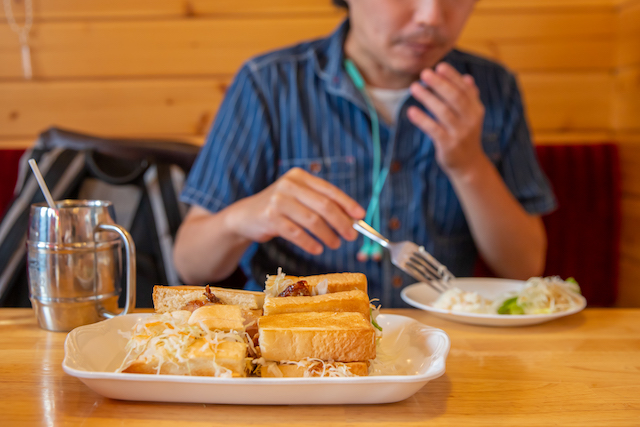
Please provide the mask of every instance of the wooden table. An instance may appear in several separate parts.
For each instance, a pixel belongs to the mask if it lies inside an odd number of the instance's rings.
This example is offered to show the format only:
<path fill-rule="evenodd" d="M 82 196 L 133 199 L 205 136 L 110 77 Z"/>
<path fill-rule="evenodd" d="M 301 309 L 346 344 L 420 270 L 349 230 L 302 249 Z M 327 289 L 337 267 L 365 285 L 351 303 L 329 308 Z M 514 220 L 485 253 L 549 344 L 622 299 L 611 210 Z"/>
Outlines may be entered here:
<path fill-rule="evenodd" d="M 445 375 L 429 383 L 415 395 L 399 403 L 382 405 L 332 406 L 249 406 L 150 403 L 111 400 L 94 393 L 80 381 L 62 372 L 64 334 L 39 330 L 30 309 L 0 309 L 0 425 L 83 425 L 137 425 L 160 426 L 193 425 L 255 425 L 266 426 L 287 424 L 324 427 L 328 425 L 375 426 L 445 425 L 454 426 L 604 426 L 640 426 L 640 309 L 588 309 L 578 314 L 540 325 L 510 329 L 473 326 L 449 322 L 417 310 L 388 310 L 384 312 L 406 315 L 446 331 L 453 342 Z"/>

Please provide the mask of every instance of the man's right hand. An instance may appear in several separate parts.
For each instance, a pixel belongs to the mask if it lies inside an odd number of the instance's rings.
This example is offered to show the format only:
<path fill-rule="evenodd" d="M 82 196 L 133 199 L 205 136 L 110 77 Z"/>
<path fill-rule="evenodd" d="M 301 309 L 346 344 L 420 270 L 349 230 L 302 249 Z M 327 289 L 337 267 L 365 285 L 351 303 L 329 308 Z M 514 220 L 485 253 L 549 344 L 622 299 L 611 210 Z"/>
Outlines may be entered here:
<path fill-rule="evenodd" d="M 353 219 L 362 219 L 365 215 L 365 210 L 355 201 L 335 186 L 299 168 L 293 168 L 264 190 L 254 195 L 241 200 L 230 206 L 225 222 L 230 231 L 251 241 L 265 242 L 275 237 L 281 237 L 295 244 L 311 254 L 320 254 L 324 250 L 318 240 L 334 250 L 340 246 L 340 237 L 350 241 L 357 239 L 357 233 L 352 227 Z"/>

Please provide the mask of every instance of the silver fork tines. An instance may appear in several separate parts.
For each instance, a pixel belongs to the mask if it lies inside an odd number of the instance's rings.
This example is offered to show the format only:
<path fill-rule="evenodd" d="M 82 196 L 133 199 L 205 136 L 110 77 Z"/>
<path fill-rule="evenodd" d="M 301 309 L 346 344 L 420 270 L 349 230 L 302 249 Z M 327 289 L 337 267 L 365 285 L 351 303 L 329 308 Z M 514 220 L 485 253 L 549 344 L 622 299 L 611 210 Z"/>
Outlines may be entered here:
<path fill-rule="evenodd" d="M 441 293 L 447 290 L 446 282 L 448 280 L 441 276 L 435 268 L 430 264 L 422 256 L 413 254 L 406 263 L 407 269 L 413 270 L 412 276 L 418 278 L 417 276 L 422 277 L 421 282 L 423 282 L 430 286 L 438 292 Z"/>
<path fill-rule="evenodd" d="M 439 293 L 445 292 L 448 288 L 447 282 L 454 277 L 445 266 L 438 261 L 422 247 L 412 242 L 406 241 L 397 243 L 391 242 L 373 228 L 363 221 L 354 221 L 353 226 L 355 229 L 378 243 L 390 251 L 391 259 L 392 263 L 416 279 L 430 286 Z"/>

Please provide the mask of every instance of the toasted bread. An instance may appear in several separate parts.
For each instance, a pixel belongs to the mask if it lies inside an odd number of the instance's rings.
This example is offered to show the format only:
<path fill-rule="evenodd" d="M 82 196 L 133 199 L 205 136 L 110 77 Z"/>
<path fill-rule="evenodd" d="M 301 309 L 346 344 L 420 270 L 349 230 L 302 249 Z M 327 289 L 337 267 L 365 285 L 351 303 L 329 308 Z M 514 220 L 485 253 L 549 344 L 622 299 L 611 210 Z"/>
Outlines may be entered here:
<path fill-rule="evenodd" d="M 305 280 L 309 286 L 314 287 L 324 280 L 326 279 L 328 283 L 328 293 L 341 292 L 353 290 L 359 290 L 367 294 L 367 280 L 365 275 L 361 273 L 330 273 L 332 274 L 327 274 L 308 276 L 285 276 L 285 279 L 289 279 L 295 283 L 300 280 Z M 268 293 L 273 286 L 277 275 L 269 275 L 265 283 L 265 289 Z"/>
<path fill-rule="evenodd" d="M 369 300 L 367 294 L 359 290 L 352 290 L 352 291 L 329 293 L 324 295 L 310 296 L 276 297 L 267 297 L 263 306 L 264 316 L 269 315 L 285 313 L 314 312 L 357 312 L 368 318 L 370 313 L 370 309 Z"/>
<path fill-rule="evenodd" d="M 206 302 L 205 290 L 205 286 L 154 286 L 153 293 L 153 301 L 156 312 L 163 313 L 181 310 L 191 301 L 201 301 Z M 230 305 L 238 305 L 246 309 L 255 310 L 262 309 L 264 301 L 264 293 L 215 287 L 210 287 L 210 291 L 225 304 Z"/>
<path fill-rule="evenodd" d="M 205 326 L 211 330 L 232 331 L 243 332 L 245 323 L 241 308 L 236 305 L 230 305 L 216 304 L 201 307 L 195 310 L 191 315 L 188 321 L 188 325 L 194 325 Z"/>
<path fill-rule="evenodd" d="M 300 361 L 307 358 L 315 358 L 327 361 L 350 362 L 374 359 L 376 354 L 375 341 L 375 332 L 368 318 L 359 313 L 347 312 L 306 312 L 279 314 L 261 317 L 258 322 L 260 334 L 259 339 L 259 344 L 262 355 L 266 360 L 277 361 Z"/>

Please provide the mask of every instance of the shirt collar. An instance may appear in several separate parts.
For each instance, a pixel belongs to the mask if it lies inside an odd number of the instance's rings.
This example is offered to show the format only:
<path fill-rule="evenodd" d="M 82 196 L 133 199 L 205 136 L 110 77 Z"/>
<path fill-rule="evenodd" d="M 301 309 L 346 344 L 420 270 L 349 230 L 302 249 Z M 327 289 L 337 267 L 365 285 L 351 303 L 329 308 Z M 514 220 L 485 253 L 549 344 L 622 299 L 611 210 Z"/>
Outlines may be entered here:
<path fill-rule="evenodd" d="M 349 20 L 346 18 L 315 52 L 316 67 L 315 68 L 317 76 L 324 81 L 328 92 L 345 98 L 352 102 L 365 111 L 367 111 L 366 104 L 362 95 L 357 89 L 345 71 L 343 64 L 345 58 L 344 49 L 344 43 L 349 30 Z"/>

